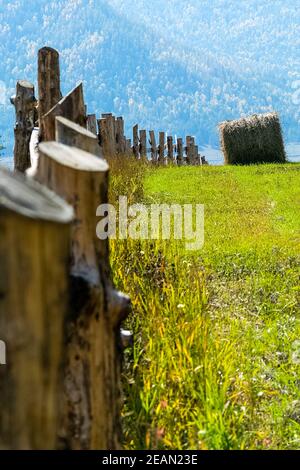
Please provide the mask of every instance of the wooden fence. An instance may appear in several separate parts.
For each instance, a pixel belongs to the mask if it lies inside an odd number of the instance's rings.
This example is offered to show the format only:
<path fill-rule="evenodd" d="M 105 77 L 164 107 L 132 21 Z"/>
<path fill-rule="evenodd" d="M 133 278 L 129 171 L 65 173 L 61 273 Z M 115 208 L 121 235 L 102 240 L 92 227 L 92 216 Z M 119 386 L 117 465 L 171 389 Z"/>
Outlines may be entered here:
<path fill-rule="evenodd" d="M 124 119 L 121 117 L 116 117 L 111 114 L 102 114 L 101 119 L 97 120 L 95 114 L 87 116 L 88 129 L 96 135 L 98 135 L 99 143 L 102 147 L 103 155 L 108 158 L 121 154 L 133 155 L 136 159 L 162 165 L 173 164 L 180 166 L 185 165 L 198 165 L 207 164 L 205 157 L 200 155 L 199 148 L 195 142 L 195 138 L 191 136 L 187 136 L 185 142 L 185 146 L 182 138 L 173 139 L 173 137 L 164 132 L 159 132 L 158 145 L 156 139 L 155 132 L 150 129 L 148 141 L 147 138 L 147 131 L 144 129 L 140 130 L 137 124 L 133 127 L 132 134 L 132 140 L 127 138 L 124 133 Z"/>
<path fill-rule="evenodd" d="M 96 238 L 96 210 L 99 205 L 108 202 L 108 164 L 104 159 L 118 154 L 159 164 L 202 164 L 194 137 L 188 136 L 184 142 L 160 131 L 157 142 L 154 131 L 147 132 L 134 125 L 132 141 L 124 136 L 124 118 L 103 113 L 99 120 L 94 113 L 87 116 L 82 84 L 78 85 L 65 96 L 61 94 L 59 56 L 56 50 L 46 47 L 38 52 L 38 99 L 35 98 L 34 85 L 26 81 L 18 81 L 15 95 L 11 100 L 16 112 L 14 159 L 15 174 L 0 169 L 0 322 L 1 340 L 6 348 L 6 365 L 0 367 L 0 449 L 119 449 L 121 440 L 121 374 L 122 348 L 128 344 L 128 335 L 120 328 L 130 311 L 130 299 L 114 288 L 110 270 L 108 241 Z"/>
<path fill-rule="evenodd" d="M 97 135 L 85 128 L 87 122 L 93 131 L 93 122 L 86 117 L 81 84 L 64 97 L 61 96 L 58 53 L 49 47 L 39 51 L 38 68 L 38 102 L 34 96 L 34 86 L 27 82 L 18 82 L 15 96 L 12 100 L 16 109 L 15 143 L 14 158 L 16 174 L 0 170 L 0 320 L 1 341 L 6 345 L 6 365 L 0 366 L 0 449 L 120 449 L 122 331 L 121 324 L 130 311 L 130 298 L 115 289 L 111 279 L 108 241 L 96 238 L 96 209 L 100 204 L 108 202 L 108 165 L 103 158 Z"/>

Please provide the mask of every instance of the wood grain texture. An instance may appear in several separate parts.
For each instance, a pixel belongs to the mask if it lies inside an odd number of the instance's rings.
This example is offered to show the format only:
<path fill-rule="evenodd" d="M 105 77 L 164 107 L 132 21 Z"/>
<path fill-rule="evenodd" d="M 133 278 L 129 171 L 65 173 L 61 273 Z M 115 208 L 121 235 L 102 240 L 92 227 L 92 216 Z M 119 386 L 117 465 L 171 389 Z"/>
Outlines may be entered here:
<path fill-rule="evenodd" d="M 103 114 L 101 118 L 98 122 L 99 128 L 99 141 L 102 148 L 103 154 L 105 158 L 113 157 L 116 153 L 116 149 L 115 126 L 115 119 L 113 115 L 109 113 Z"/>
<path fill-rule="evenodd" d="M 39 104 L 38 108 L 40 133 L 40 141 L 45 140 L 45 124 L 42 118 L 61 100 L 62 96 L 60 88 L 60 76 L 59 53 L 55 49 L 48 47 L 42 47 L 38 53 L 38 84 Z"/>
<path fill-rule="evenodd" d="M 153 163 L 156 163 L 157 161 L 157 147 L 155 133 L 152 129 L 151 131 L 149 131 L 150 136 L 151 154 L 151 159 Z"/>
<path fill-rule="evenodd" d="M 95 135 L 97 135 L 97 122 L 96 115 L 94 114 L 91 114 L 87 115 L 87 129 Z"/>
<path fill-rule="evenodd" d="M 31 166 L 29 145 L 32 131 L 34 127 L 37 115 L 36 106 L 36 100 L 34 94 L 34 85 L 24 80 L 17 81 L 16 90 L 16 95 L 10 99 L 15 108 L 16 119 L 14 131 L 15 144 L 14 145 L 14 169 L 23 173 Z"/>
<path fill-rule="evenodd" d="M 108 167 L 106 162 L 82 150 L 54 142 L 40 144 L 40 156 L 38 170 L 34 178 L 54 190 L 75 208 L 75 220 L 72 231 L 71 269 L 72 302 L 66 327 L 65 362 L 64 368 L 65 376 L 62 404 L 62 431 L 60 435 L 61 447 L 73 449 L 115 449 L 120 447 L 120 411 L 121 407 L 120 398 L 121 351 L 120 342 L 120 325 L 129 313 L 130 303 L 129 298 L 114 290 L 111 281 L 109 259 L 108 240 L 98 240 L 96 233 L 96 211 L 99 204 L 108 202 Z"/>
<path fill-rule="evenodd" d="M 83 127 L 86 127 L 86 116 L 84 100 L 83 93 L 83 87 L 81 82 L 79 85 L 74 88 L 71 92 L 64 97 L 51 109 L 44 115 L 41 118 L 43 141 L 55 141 L 55 120 L 57 116 L 61 116 L 66 118 Z"/>
<path fill-rule="evenodd" d="M 165 132 L 160 132 L 159 135 L 159 141 L 158 158 L 158 163 L 163 164 L 165 163 Z"/>
<path fill-rule="evenodd" d="M 177 138 L 177 165 L 180 166 L 183 164 L 183 139 L 181 138 Z"/>
<path fill-rule="evenodd" d="M 145 160 L 147 157 L 147 135 L 146 130 L 140 130 L 139 135 L 140 133 L 140 157 Z"/>
<path fill-rule="evenodd" d="M 18 175 L 13 175 L 0 170 L 0 323 L 1 339 L 5 341 L 7 350 L 7 364 L 0 367 L 0 448 L 13 449 L 55 449 L 58 427 L 59 390 L 63 340 L 63 325 L 68 309 L 68 274 L 70 235 L 70 224 L 73 217 L 73 209 L 48 190 Z"/>
<path fill-rule="evenodd" d="M 58 116 L 55 121 L 55 125 L 56 129 L 55 133 L 56 141 L 67 145 L 72 147 L 76 147 L 99 157 L 103 157 L 101 148 L 99 144 L 97 136 L 91 132 L 79 125 L 62 116 Z"/>
<path fill-rule="evenodd" d="M 117 117 L 117 118 L 115 122 L 115 133 L 116 149 L 116 153 L 121 154 L 125 154 L 126 150 L 126 138 L 124 134 L 124 121 L 122 117 Z"/>
<path fill-rule="evenodd" d="M 172 136 L 168 136 L 167 139 L 167 156 L 168 164 L 174 163 L 174 151 L 173 142 L 173 138 Z"/>
<path fill-rule="evenodd" d="M 135 158 L 139 159 L 139 132 L 138 125 L 135 125 L 133 128 L 133 153 L 135 157 Z"/>

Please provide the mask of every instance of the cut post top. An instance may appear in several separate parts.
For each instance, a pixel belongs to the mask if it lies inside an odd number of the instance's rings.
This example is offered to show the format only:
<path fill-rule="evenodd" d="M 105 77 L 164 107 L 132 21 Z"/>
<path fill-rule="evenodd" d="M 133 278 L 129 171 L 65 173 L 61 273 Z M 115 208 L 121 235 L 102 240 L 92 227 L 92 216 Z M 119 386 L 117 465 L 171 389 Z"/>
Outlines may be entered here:
<path fill-rule="evenodd" d="M 56 116 L 56 121 L 63 125 L 63 126 L 72 130 L 77 133 L 81 134 L 83 136 L 87 137 L 96 141 L 98 141 L 97 136 L 87 129 L 86 129 L 78 124 L 62 116 Z"/>
<path fill-rule="evenodd" d="M 49 221 L 59 223 L 70 223 L 74 217 L 73 208 L 57 195 L 45 187 L 30 179 L 26 179 L 23 175 L 16 173 L 12 173 L 7 170 L 0 168 L 0 211 L 7 210 L 32 219 Z"/>
<path fill-rule="evenodd" d="M 34 89 L 34 85 L 30 82 L 26 80 L 18 80 L 17 83 L 17 85 L 19 85 L 24 88 Z"/>
<path fill-rule="evenodd" d="M 100 159 L 92 154 L 82 150 L 75 147 L 71 147 L 60 143 L 49 141 L 51 142 L 44 142 L 39 145 L 39 151 L 43 154 L 55 161 L 61 165 L 64 166 L 81 171 L 94 172 L 107 172 L 109 168 L 107 163 L 104 159 Z"/>
<path fill-rule="evenodd" d="M 81 81 L 77 86 L 72 89 L 68 94 L 61 98 L 61 100 L 50 109 L 43 117 L 45 118 L 52 114 L 56 109 L 58 109 L 63 106 L 65 102 L 68 102 L 69 98 L 71 98 L 77 91 L 83 94 L 83 84 Z"/>
<path fill-rule="evenodd" d="M 38 52 L 40 54 L 48 52 L 50 53 L 57 54 L 57 56 L 59 56 L 59 52 L 55 49 L 51 47 L 47 46 L 43 46 L 45 47 L 40 48 Z"/>

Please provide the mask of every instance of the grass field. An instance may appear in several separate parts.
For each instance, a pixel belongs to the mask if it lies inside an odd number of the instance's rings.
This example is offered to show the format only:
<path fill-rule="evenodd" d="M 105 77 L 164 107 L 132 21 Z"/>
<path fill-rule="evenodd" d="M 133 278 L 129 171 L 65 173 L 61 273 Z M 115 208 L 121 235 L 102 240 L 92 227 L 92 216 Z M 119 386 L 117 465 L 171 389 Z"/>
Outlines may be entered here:
<path fill-rule="evenodd" d="M 186 252 L 180 242 L 112 241 L 111 246 L 115 281 L 119 288 L 132 295 L 133 313 L 127 324 L 135 333 L 134 347 L 125 351 L 123 428 L 125 447 L 129 449 L 300 449 L 300 195 L 300 165 L 271 165 L 244 167 L 195 167 L 147 169 L 132 164 L 119 171 L 112 170 L 112 200 L 119 194 L 128 194 L 133 201 L 180 203 L 200 203 L 205 205 L 205 245 L 199 252 Z"/>

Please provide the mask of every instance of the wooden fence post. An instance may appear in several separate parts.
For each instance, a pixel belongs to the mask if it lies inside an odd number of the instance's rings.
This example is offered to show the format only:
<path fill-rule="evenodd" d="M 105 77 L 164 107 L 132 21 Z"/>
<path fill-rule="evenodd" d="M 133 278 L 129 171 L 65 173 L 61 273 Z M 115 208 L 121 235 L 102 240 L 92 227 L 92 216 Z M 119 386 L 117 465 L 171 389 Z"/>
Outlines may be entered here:
<path fill-rule="evenodd" d="M 181 138 L 177 138 L 177 164 L 178 166 L 182 166 L 183 164 L 183 139 Z"/>
<path fill-rule="evenodd" d="M 118 343 L 120 339 L 120 325 L 129 312 L 130 303 L 128 298 L 120 294 L 113 289 L 110 278 L 108 242 L 99 240 L 96 235 L 97 218 L 96 213 L 98 206 L 108 201 L 108 167 L 105 161 L 79 149 L 54 142 L 40 144 L 40 160 L 35 178 L 53 190 L 75 207 L 75 221 L 72 233 L 71 277 L 72 281 L 72 302 L 67 329 L 64 373 L 65 377 L 63 407 L 63 432 L 60 438 L 63 447 L 74 449 L 115 449 L 120 447 L 120 370 L 121 364 Z"/>
<path fill-rule="evenodd" d="M 87 129 L 92 133 L 95 135 L 97 135 L 97 122 L 96 115 L 94 114 L 90 114 L 88 115 L 87 116 Z"/>
<path fill-rule="evenodd" d="M 138 124 L 133 127 L 133 153 L 134 155 L 138 160 L 139 156 L 139 141 L 138 128 Z"/>
<path fill-rule="evenodd" d="M 167 156 L 168 162 L 169 164 L 174 162 L 174 151 L 173 142 L 173 138 L 172 136 L 168 136 L 167 139 L 167 149 L 168 151 Z"/>
<path fill-rule="evenodd" d="M 155 135 L 154 131 L 151 131 L 149 132 L 150 136 L 150 142 L 149 142 L 151 146 L 151 159 L 153 163 L 156 163 L 157 161 L 157 147 Z"/>
<path fill-rule="evenodd" d="M 147 135 L 146 130 L 140 130 L 139 135 L 140 133 L 140 155 L 141 159 L 147 159 Z"/>
<path fill-rule="evenodd" d="M 126 150 L 126 139 L 124 135 L 124 121 L 122 117 L 117 117 L 117 118 L 115 122 L 115 132 L 116 148 L 116 152 L 120 154 L 124 154 Z"/>
<path fill-rule="evenodd" d="M 99 144 L 97 136 L 86 129 L 63 117 L 59 116 L 56 119 L 56 141 L 62 143 L 79 148 L 96 156 L 103 157 L 102 154 L 101 148 Z"/>
<path fill-rule="evenodd" d="M 34 86 L 29 82 L 21 80 L 17 82 L 16 89 L 16 95 L 11 98 L 11 103 L 15 106 L 16 122 L 14 130 L 15 143 L 14 146 L 14 169 L 24 173 L 30 166 L 30 156 L 29 145 L 32 131 L 34 127 L 37 113 L 36 110 L 36 100 L 34 94 Z"/>
<path fill-rule="evenodd" d="M 38 51 L 38 101 L 39 99 L 38 109 L 40 133 L 40 141 L 44 140 L 45 123 L 42 118 L 48 112 L 61 100 L 62 96 L 60 88 L 60 77 L 59 54 L 55 49 L 48 47 L 44 47 Z"/>
<path fill-rule="evenodd" d="M 194 145 L 194 153 L 193 164 L 195 165 L 199 165 L 200 163 L 199 151 L 199 147 L 198 145 Z"/>
<path fill-rule="evenodd" d="M 82 83 L 81 83 L 73 89 L 69 94 L 64 97 L 49 111 L 41 118 L 42 123 L 43 139 L 45 141 L 51 141 L 55 140 L 55 118 L 58 116 L 62 116 L 78 124 L 83 127 L 86 127 L 86 119 L 85 108 Z"/>
<path fill-rule="evenodd" d="M 186 161 L 187 165 L 188 165 L 192 164 L 193 158 L 193 152 L 194 138 L 190 136 L 187 136 L 186 139 Z"/>
<path fill-rule="evenodd" d="M 48 190 L 20 175 L 14 175 L 0 169 L 0 325 L 1 339 L 6 342 L 7 364 L 0 367 L 0 448 L 17 450 L 30 449 L 55 449 L 58 429 L 59 385 L 63 340 L 63 327 L 68 307 L 68 273 L 70 238 L 70 224 L 73 217 L 73 209 L 62 200 Z"/>
<path fill-rule="evenodd" d="M 114 116 L 110 113 L 103 113 L 101 118 L 98 122 L 99 126 L 99 138 L 103 153 L 105 159 L 106 158 L 113 157 L 116 153 L 115 129 L 115 120 Z"/>
<path fill-rule="evenodd" d="M 164 152 L 165 148 L 165 132 L 159 132 L 159 146 L 158 157 L 158 161 L 160 164 L 164 164 L 165 162 Z"/>

